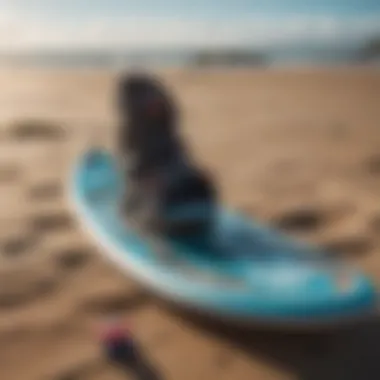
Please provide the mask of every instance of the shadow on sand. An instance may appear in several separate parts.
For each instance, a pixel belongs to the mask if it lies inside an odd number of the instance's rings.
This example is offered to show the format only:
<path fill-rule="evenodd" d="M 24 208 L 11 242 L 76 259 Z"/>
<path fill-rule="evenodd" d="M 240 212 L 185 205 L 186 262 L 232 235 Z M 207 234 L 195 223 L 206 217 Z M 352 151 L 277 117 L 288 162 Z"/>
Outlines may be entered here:
<path fill-rule="evenodd" d="M 106 349 L 106 354 L 110 363 L 115 364 L 125 373 L 127 379 L 144 380 L 162 380 L 163 378 L 159 372 L 145 355 L 140 347 L 136 344 L 131 345 L 125 341 L 113 346 L 113 347 Z"/>
<path fill-rule="evenodd" d="M 224 324 L 178 310 L 174 310 L 177 315 L 188 323 L 194 324 L 196 328 L 207 330 L 208 334 L 213 334 L 222 340 L 226 340 L 237 349 L 266 361 L 272 365 L 291 373 L 299 380 L 375 380 L 380 378 L 380 319 L 375 318 L 364 323 L 334 331 L 319 333 L 315 331 L 311 333 L 278 332 L 267 330 L 263 331 L 242 329 L 237 327 L 229 327 Z"/>
<path fill-rule="evenodd" d="M 147 357 L 145 357 L 141 351 L 137 353 L 137 355 L 136 360 L 132 369 L 133 372 L 136 380 L 163 380 L 163 377 L 156 367 L 154 367 Z"/>

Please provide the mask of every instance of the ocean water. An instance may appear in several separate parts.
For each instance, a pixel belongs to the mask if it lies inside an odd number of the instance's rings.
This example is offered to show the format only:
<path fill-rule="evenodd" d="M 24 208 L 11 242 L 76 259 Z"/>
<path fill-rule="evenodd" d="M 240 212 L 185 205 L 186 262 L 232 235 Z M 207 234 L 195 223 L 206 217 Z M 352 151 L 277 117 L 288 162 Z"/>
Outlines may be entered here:
<path fill-rule="evenodd" d="M 273 46 L 260 49 L 238 48 L 228 48 L 216 50 L 200 51 L 202 50 L 181 48 L 173 49 L 156 49 L 135 51 L 127 50 L 109 51 L 105 50 L 89 51 L 58 51 L 11 54 L 0 54 L 0 62 L 13 65 L 49 67 L 62 67 L 103 68 L 142 67 L 199 67 L 199 54 L 221 53 L 222 57 L 213 58 L 212 66 L 252 66 L 311 65 L 315 66 L 324 65 L 356 64 L 361 61 L 360 57 L 361 45 L 353 44 L 308 45 L 302 44 Z M 235 55 L 239 58 L 225 60 L 226 55 L 230 57 Z M 252 61 L 251 56 L 257 57 Z"/>

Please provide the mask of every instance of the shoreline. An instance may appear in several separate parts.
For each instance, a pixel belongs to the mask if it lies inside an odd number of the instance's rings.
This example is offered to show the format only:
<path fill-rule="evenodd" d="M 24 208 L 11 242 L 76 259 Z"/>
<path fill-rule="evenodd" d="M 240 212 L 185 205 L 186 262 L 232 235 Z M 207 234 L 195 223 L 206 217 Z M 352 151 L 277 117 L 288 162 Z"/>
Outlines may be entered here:
<path fill-rule="evenodd" d="M 4 64 L 0 63 L 0 70 L 5 71 L 19 71 L 52 72 L 76 72 L 81 73 L 85 72 L 96 73 L 112 73 L 117 72 L 139 70 L 163 73 L 190 72 L 190 73 L 207 72 L 243 73 L 258 72 L 332 72 L 342 72 L 351 71 L 355 72 L 360 71 L 369 71 L 380 72 L 380 64 L 339 64 L 335 65 L 323 64 L 276 64 L 264 66 L 240 67 L 218 65 L 207 67 L 185 66 L 157 66 L 147 67 L 135 65 L 120 67 L 96 67 L 96 65 L 91 66 L 71 65 L 66 66 L 52 65 Z"/>

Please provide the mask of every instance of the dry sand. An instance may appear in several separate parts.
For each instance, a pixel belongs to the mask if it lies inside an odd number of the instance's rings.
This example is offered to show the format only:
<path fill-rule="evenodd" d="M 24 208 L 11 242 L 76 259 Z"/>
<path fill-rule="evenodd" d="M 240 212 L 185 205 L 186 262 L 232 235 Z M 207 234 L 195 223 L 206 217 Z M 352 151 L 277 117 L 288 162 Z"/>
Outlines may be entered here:
<path fill-rule="evenodd" d="M 97 319 L 111 311 L 119 311 L 132 323 L 136 336 L 148 358 L 160 371 L 164 379 L 190 380 L 280 380 L 284 379 L 321 380 L 378 379 L 380 372 L 380 328 L 377 322 L 332 336 L 292 336 L 261 332 L 245 334 L 209 330 L 164 308 L 111 266 L 102 260 L 89 240 L 78 228 L 65 200 L 65 176 L 73 159 L 96 135 L 109 146 L 113 136 L 112 96 L 115 74 L 93 71 L 2 70 L 0 74 L 0 193 L 0 251 L 0 380 L 101 380 L 122 379 L 126 376 L 108 365 L 101 356 L 92 328 Z M 343 252 L 377 281 L 380 273 L 380 102 L 380 71 L 366 69 L 203 72 L 182 71 L 165 73 L 164 77 L 177 93 L 184 108 L 185 133 L 200 161 L 214 172 L 226 202 L 252 215 L 287 229 L 301 238 L 327 245 Z M 46 127 L 31 133 L 22 129 L 22 121 L 35 119 L 63 126 L 63 131 Z"/>

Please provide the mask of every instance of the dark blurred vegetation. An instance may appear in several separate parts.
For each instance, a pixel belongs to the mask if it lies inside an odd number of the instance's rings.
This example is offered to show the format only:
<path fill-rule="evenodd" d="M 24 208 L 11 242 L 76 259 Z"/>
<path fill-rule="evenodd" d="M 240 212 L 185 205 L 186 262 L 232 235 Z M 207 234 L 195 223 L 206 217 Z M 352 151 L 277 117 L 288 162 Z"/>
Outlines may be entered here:
<path fill-rule="evenodd" d="M 380 63 L 380 36 L 373 38 L 368 41 L 361 50 L 359 54 L 359 57 L 361 61 L 371 62 L 372 61 L 379 61 Z"/>
<path fill-rule="evenodd" d="M 240 49 L 223 50 L 217 51 L 206 51 L 208 50 L 201 51 L 195 55 L 193 63 L 194 65 L 199 67 L 212 66 L 235 66 L 239 67 L 250 66 L 263 66 L 269 64 L 269 59 L 264 53 L 248 51 L 243 49 L 239 50 Z"/>

